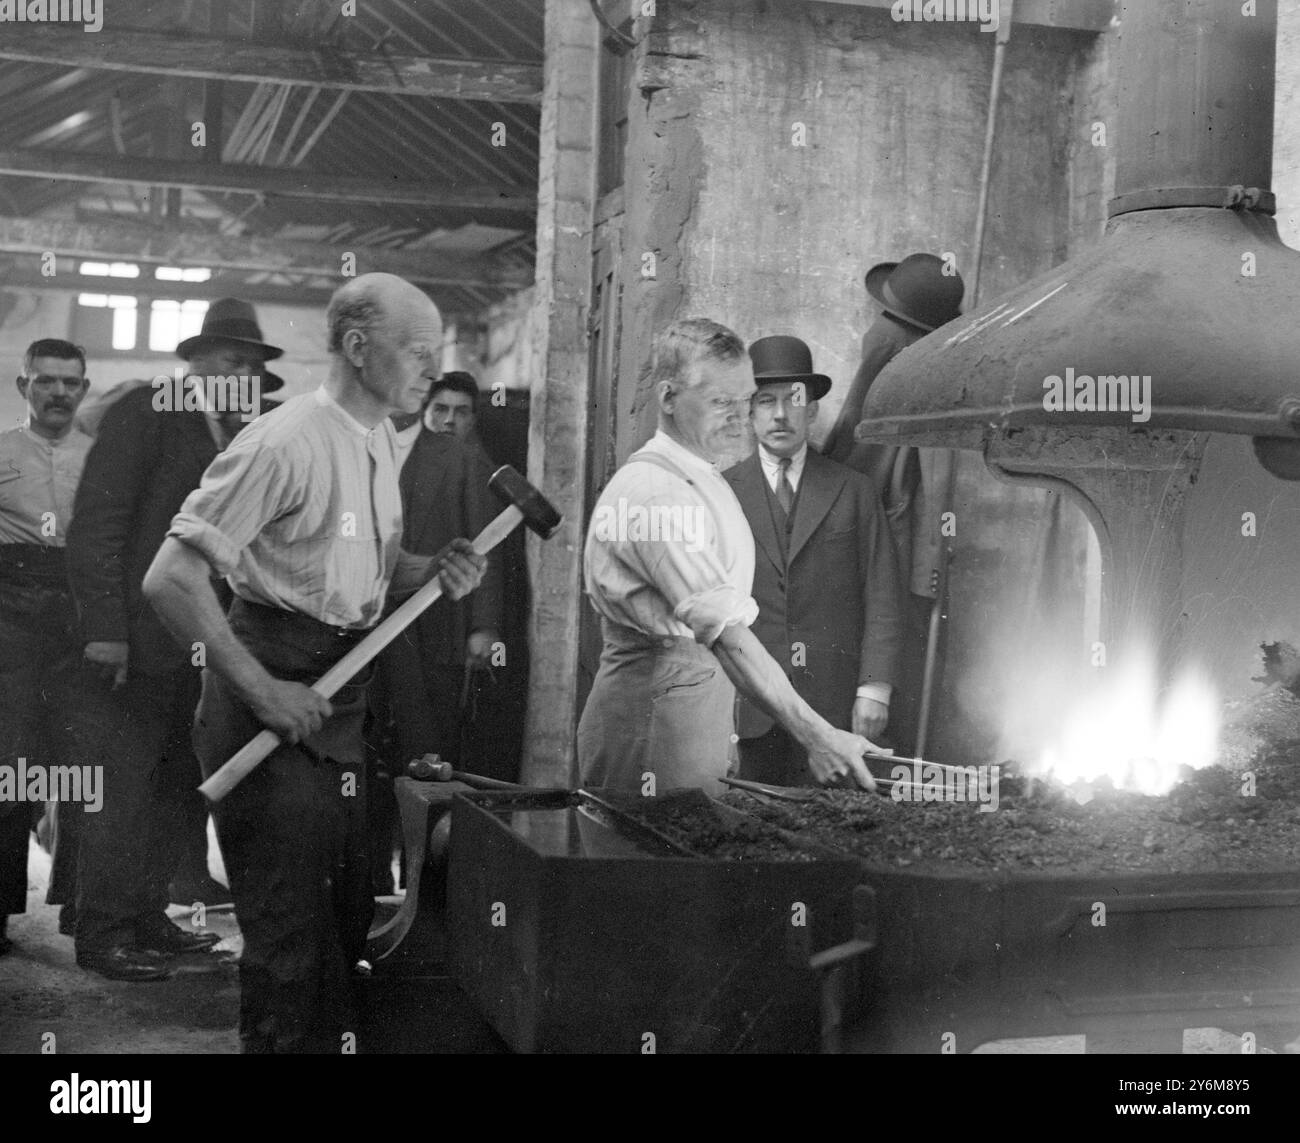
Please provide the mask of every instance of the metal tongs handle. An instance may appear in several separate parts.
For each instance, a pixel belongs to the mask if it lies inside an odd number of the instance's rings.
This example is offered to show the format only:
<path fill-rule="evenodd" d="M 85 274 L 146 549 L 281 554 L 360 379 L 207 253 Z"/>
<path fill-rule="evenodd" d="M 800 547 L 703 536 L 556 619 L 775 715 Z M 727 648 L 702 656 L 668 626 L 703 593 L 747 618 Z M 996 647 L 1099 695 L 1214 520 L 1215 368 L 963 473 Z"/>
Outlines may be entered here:
<path fill-rule="evenodd" d="M 867 760 L 893 763 L 897 764 L 929 766 L 946 773 L 966 773 L 966 768 L 937 763 L 922 758 L 866 752 L 862 757 Z M 890 782 L 895 781 L 874 776 L 877 782 L 883 781 Z"/>

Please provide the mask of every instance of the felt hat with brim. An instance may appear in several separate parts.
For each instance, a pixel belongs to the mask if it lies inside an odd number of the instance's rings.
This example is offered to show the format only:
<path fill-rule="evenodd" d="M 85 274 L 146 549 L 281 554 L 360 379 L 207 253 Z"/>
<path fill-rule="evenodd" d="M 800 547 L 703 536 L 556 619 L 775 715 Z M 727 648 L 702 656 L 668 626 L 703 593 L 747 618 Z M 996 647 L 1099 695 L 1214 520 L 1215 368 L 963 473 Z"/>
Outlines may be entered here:
<path fill-rule="evenodd" d="M 265 342 L 252 305 L 239 299 L 223 298 L 211 304 L 204 316 L 200 333 L 178 343 L 176 351 L 178 356 L 187 361 L 205 344 L 215 341 L 233 342 L 258 349 L 265 361 L 273 360 L 283 355 L 284 350 Z"/>
<path fill-rule="evenodd" d="M 753 366 L 755 383 L 759 385 L 801 381 L 807 387 L 807 400 L 818 400 L 828 392 L 832 383 L 828 376 L 814 372 L 811 351 L 803 341 L 793 336 L 775 335 L 755 340 L 748 349 Z"/>
<path fill-rule="evenodd" d="M 944 273 L 945 262 L 933 254 L 919 253 L 907 256 L 902 262 L 887 262 L 875 265 L 866 274 L 865 283 L 868 293 L 892 316 L 929 332 L 959 316 L 964 290 L 963 279 L 955 270 Z"/>

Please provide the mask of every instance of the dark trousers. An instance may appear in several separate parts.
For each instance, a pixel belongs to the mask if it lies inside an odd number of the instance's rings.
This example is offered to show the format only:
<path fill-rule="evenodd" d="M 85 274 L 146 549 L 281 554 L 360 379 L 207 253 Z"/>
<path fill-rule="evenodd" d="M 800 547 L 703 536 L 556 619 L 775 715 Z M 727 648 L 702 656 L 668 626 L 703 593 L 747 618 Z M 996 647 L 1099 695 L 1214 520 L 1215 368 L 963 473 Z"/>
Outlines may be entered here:
<path fill-rule="evenodd" d="M 78 862 L 76 943 L 79 952 L 135 942 L 137 927 L 165 914 L 168 903 L 168 882 L 180 859 L 186 835 L 205 820 L 202 796 L 196 792 L 200 777 L 190 740 L 190 726 L 198 696 L 199 672 L 189 668 L 161 675 L 129 674 L 125 685 L 115 690 L 88 664 L 82 664 L 79 692 L 72 706 L 72 726 L 79 762 L 103 765 L 103 809 L 81 822 Z"/>
<path fill-rule="evenodd" d="M 330 700 L 335 713 L 318 734 L 297 745 L 279 747 L 217 806 L 214 815 L 245 945 L 240 963 L 240 1036 L 245 1052 L 340 1052 L 342 1034 L 356 1030 L 351 994 L 351 969 L 362 954 L 373 911 L 367 855 L 364 764 L 361 732 L 365 706 L 365 683 L 348 684 Z M 235 600 L 230 612 L 231 626 L 243 645 L 277 678 L 313 683 L 358 640 L 301 615 Z M 262 728 L 224 680 L 208 669 L 194 729 L 195 746 L 205 774 L 210 775 Z"/>
<path fill-rule="evenodd" d="M 778 724 L 774 723 L 766 733 L 757 737 L 743 738 L 738 742 L 739 762 L 739 775 L 742 779 L 784 786 L 806 786 L 815 784 L 807 759 L 807 751 Z"/>
<path fill-rule="evenodd" d="M 75 636 L 75 617 L 64 574 L 62 550 L 24 544 L 0 545 L 0 765 L 17 767 L 18 759 L 26 757 L 28 765 L 57 766 L 69 763 L 66 718 L 67 694 L 79 652 Z M 25 912 L 29 832 L 42 807 L 25 801 L 0 802 L 0 916 Z M 83 808 L 77 804 L 68 810 L 80 814 Z"/>
<path fill-rule="evenodd" d="M 54 803 L 51 807 L 52 813 L 51 818 L 52 862 L 45 903 L 52 905 L 71 905 L 75 909 L 80 829 L 85 814 L 81 805 Z"/>
<path fill-rule="evenodd" d="M 908 605 L 904 610 L 904 630 L 898 666 L 898 677 L 895 681 L 890 709 L 890 718 L 884 736 L 884 744 L 892 746 L 898 754 L 914 755 L 919 723 L 920 703 L 932 600 L 909 593 L 907 597 Z M 941 639 L 947 628 L 946 624 L 940 627 Z M 941 655 L 937 663 L 942 664 L 943 659 Z"/>

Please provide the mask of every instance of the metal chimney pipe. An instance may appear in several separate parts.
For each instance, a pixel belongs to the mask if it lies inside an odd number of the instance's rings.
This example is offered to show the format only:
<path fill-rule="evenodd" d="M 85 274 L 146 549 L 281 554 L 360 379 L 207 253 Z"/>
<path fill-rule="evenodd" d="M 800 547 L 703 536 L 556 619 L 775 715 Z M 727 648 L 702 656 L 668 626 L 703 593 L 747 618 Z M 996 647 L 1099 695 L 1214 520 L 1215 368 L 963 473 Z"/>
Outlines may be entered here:
<path fill-rule="evenodd" d="M 1115 196 L 1108 207 L 1111 216 L 1131 211 L 1170 207 L 1233 205 L 1231 187 L 1256 188 L 1261 198 L 1271 188 L 1277 0 L 1257 0 L 1248 16 L 1239 0 L 1126 0 L 1122 8 L 1118 57 L 1118 102 L 1122 123 L 1117 135 Z M 1268 192 L 1266 201 L 1245 202 L 1246 207 L 1274 213 L 1273 195 Z"/>

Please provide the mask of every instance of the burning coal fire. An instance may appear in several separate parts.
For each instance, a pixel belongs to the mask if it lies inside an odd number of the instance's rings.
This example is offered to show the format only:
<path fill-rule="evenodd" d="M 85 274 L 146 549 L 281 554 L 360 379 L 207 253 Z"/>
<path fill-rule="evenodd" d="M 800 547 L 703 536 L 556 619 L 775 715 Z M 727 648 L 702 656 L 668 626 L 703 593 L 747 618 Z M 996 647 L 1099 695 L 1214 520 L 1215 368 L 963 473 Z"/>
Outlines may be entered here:
<path fill-rule="evenodd" d="M 1088 695 L 1068 709 L 1055 736 L 1047 741 L 1036 762 L 1023 768 L 1026 775 L 1046 777 L 1067 786 L 1080 802 L 1090 801 L 1094 787 L 1101 784 L 1149 795 L 1166 794 L 1190 771 L 1213 765 L 1219 753 L 1220 701 L 1214 689 L 1197 671 L 1187 668 L 1163 694 L 1159 690 L 1156 671 L 1149 660 L 1136 659 L 1120 670 L 1110 669 Z"/>

